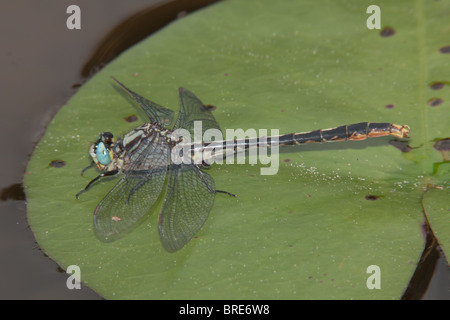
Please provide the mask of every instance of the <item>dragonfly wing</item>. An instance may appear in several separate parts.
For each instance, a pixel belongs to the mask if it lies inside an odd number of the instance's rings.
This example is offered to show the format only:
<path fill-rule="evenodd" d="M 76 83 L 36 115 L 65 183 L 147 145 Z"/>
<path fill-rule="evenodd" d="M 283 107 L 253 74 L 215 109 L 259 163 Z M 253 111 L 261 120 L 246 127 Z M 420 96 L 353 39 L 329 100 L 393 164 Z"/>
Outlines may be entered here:
<path fill-rule="evenodd" d="M 120 87 L 122 89 L 135 101 L 136 101 L 143 110 L 150 121 L 151 122 L 157 122 L 164 126 L 168 126 L 172 121 L 174 117 L 174 111 L 173 111 L 148 100 L 129 89 L 113 77 L 113 81 L 114 79 Z"/>
<path fill-rule="evenodd" d="M 94 226 L 98 237 L 112 240 L 127 231 L 131 230 L 153 207 L 162 191 L 164 185 L 166 174 L 166 170 L 158 172 L 155 172 L 145 177 L 128 175 L 122 178 L 97 206 L 94 213 Z"/>
<path fill-rule="evenodd" d="M 171 165 L 167 193 L 165 199 L 159 218 L 159 229 L 162 242 L 165 248 L 171 252 L 178 250 L 184 246 L 195 235 L 205 222 L 213 205 L 215 194 L 215 186 L 214 181 L 211 176 L 199 169 L 196 165 L 182 164 L 180 165 Z"/>
<path fill-rule="evenodd" d="M 186 129 L 190 132 L 192 137 L 194 132 L 194 121 L 202 121 L 202 130 L 201 132 L 202 136 L 205 131 L 209 129 L 215 129 L 220 130 L 220 127 L 216 121 L 213 115 L 203 103 L 191 92 L 183 88 L 179 88 L 180 107 L 180 111 L 177 120 L 175 124 L 174 129 L 182 128 Z"/>
<path fill-rule="evenodd" d="M 148 213 L 155 204 L 162 191 L 165 184 L 166 175 L 169 164 L 169 148 L 163 139 L 152 136 L 142 141 L 139 149 L 132 157 L 131 165 L 124 170 L 125 175 L 97 206 L 94 213 L 94 223 L 95 229 L 98 235 L 105 238 L 112 238 L 130 229 Z"/>

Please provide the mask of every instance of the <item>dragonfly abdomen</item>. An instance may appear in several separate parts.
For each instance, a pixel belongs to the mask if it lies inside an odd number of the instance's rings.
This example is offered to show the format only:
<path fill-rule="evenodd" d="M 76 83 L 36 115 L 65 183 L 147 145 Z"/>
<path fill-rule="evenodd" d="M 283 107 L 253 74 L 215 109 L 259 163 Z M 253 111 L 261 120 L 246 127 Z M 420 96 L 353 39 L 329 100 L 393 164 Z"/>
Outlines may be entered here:
<path fill-rule="evenodd" d="M 238 139 L 224 141 L 220 141 L 210 144 L 203 144 L 198 150 L 192 144 L 191 149 L 191 154 L 194 155 L 195 151 L 215 149 L 215 157 L 231 155 L 235 154 L 250 148 L 261 147 L 261 146 L 270 148 L 272 144 L 278 142 L 278 145 L 292 145 L 308 143 L 325 142 L 344 141 L 348 140 L 355 141 L 371 138 L 391 135 L 400 138 L 405 138 L 409 137 L 409 127 L 405 125 L 399 125 L 387 123 L 376 123 L 362 122 L 360 123 L 340 126 L 335 128 L 321 129 L 308 132 L 285 134 L 287 135 Z"/>
<path fill-rule="evenodd" d="M 354 141 L 363 140 L 368 138 L 386 136 L 391 135 L 400 138 L 405 138 L 409 137 L 409 128 L 408 126 L 385 123 L 378 123 L 362 122 L 360 123 L 340 126 L 335 128 L 323 129 L 307 132 L 286 134 L 278 137 L 279 143 L 281 145 L 290 145 L 307 143 L 324 142 L 344 141 L 349 140 Z"/>

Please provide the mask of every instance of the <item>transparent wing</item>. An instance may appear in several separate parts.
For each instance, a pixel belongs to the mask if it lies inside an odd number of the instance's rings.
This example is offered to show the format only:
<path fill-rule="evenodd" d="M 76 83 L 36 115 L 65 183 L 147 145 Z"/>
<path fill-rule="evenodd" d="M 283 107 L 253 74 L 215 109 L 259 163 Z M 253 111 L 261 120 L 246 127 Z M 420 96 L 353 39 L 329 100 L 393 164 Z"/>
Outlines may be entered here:
<path fill-rule="evenodd" d="M 202 121 L 202 131 L 201 129 L 202 138 L 204 132 L 209 129 L 216 129 L 220 130 L 220 126 L 219 126 L 211 112 L 204 105 L 194 94 L 183 88 L 179 88 L 180 107 L 180 111 L 177 120 L 175 124 L 174 129 L 183 128 L 187 130 L 191 133 L 193 139 L 195 121 Z"/>
<path fill-rule="evenodd" d="M 134 155 L 132 165 L 125 170 L 125 175 L 104 198 L 95 209 L 94 216 L 94 224 L 97 235 L 104 238 L 112 240 L 124 232 L 131 229 L 138 222 L 153 208 L 164 187 L 167 170 L 169 163 L 169 150 L 163 139 L 152 139 L 148 138 L 143 144 L 138 153 Z"/>
<path fill-rule="evenodd" d="M 144 180 L 140 177 L 136 176 L 129 176 L 123 177 L 98 205 L 94 213 L 94 224 L 97 235 L 103 238 L 112 240 L 121 235 L 126 231 L 131 230 L 152 208 L 161 193 L 165 180 L 166 172 L 162 171 L 151 175 Z"/>
<path fill-rule="evenodd" d="M 157 122 L 164 126 L 168 126 L 173 121 L 174 115 L 174 111 L 170 110 L 151 101 L 150 101 L 134 92 L 126 87 L 116 79 L 112 77 L 123 90 L 135 101 L 136 101 L 143 110 L 148 118 L 152 122 Z"/>
<path fill-rule="evenodd" d="M 197 166 L 188 164 L 182 164 L 180 165 L 171 165 L 168 185 L 168 189 L 162 209 L 159 218 L 159 229 L 162 242 L 165 248 L 171 252 L 175 251 L 183 247 L 197 232 L 203 225 L 206 220 L 213 205 L 215 194 L 215 187 L 214 180 L 206 173 L 200 170 Z"/>

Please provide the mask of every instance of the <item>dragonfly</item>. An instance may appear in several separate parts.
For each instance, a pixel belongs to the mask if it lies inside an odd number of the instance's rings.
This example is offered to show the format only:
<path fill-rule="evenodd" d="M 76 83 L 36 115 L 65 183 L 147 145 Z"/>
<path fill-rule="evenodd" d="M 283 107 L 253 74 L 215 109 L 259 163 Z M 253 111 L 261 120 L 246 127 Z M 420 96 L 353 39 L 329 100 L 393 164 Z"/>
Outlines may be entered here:
<path fill-rule="evenodd" d="M 120 89 L 140 106 L 148 120 L 116 141 L 112 133 L 102 132 L 95 143 L 90 146 L 89 153 L 92 159 L 91 165 L 81 171 L 95 166 L 101 173 L 87 184 L 76 196 L 77 198 L 104 177 L 122 176 L 94 209 L 94 225 L 96 234 L 103 239 L 113 241 L 132 229 L 150 213 L 158 207 L 157 203 L 162 201 L 159 211 L 158 226 L 161 241 L 164 248 L 170 252 L 177 251 L 186 245 L 204 225 L 212 208 L 216 193 L 223 193 L 232 196 L 236 195 L 216 188 L 214 180 L 205 170 L 209 165 L 204 162 L 176 162 L 171 159 L 175 147 L 187 142 L 173 134 L 178 129 L 185 129 L 193 136 L 196 122 L 201 121 L 201 134 L 210 129 L 221 130 L 209 106 L 203 104 L 200 99 L 187 89 L 179 88 L 180 107 L 176 120 L 174 111 L 150 101 L 131 90 L 114 78 Z M 268 145 L 275 141 L 282 145 L 293 145 L 307 143 L 354 140 L 355 141 L 390 135 L 400 139 L 409 138 L 410 129 L 407 125 L 363 122 L 333 128 L 252 139 L 236 139 L 216 142 L 236 154 L 239 150 Z M 211 143 L 202 140 L 200 144 L 191 144 L 188 153 L 208 148 Z"/>

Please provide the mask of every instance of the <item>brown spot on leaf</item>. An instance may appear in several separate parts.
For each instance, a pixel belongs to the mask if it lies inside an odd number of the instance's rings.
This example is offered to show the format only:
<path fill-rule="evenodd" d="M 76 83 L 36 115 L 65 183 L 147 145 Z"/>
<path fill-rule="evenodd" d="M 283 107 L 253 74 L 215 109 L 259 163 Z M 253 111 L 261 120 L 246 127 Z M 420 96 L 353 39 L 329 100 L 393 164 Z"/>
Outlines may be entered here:
<path fill-rule="evenodd" d="M 446 53 L 450 53 L 450 45 L 446 46 L 440 48 L 440 52 L 445 54 Z"/>
<path fill-rule="evenodd" d="M 213 111 L 217 109 L 217 107 L 213 105 L 204 105 L 205 109 L 208 111 Z"/>
<path fill-rule="evenodd" d="M 444 139 L 439 140 L 434 144 L 434 148 L 439 151 L 450 151 L 450 138 L 446 138 Z"/>
<path fill-rule="evenodd" d="M 389 37 L 394 35 L 395 34 L 395 30 L 391 27 L 387 27 L 383 28 L 380 32 L 380 35 L 383 37 Z"/>
<path fill-rule="evenodd" d="M 433 146 L 436 150 L 440 151 L 443 157 L 444 161 L 449 161 L 450 159 L 449 153 L 450 151 L 450 138 L 444 138 L 446 139 L 437 140 Z"/>
<path fill-rule="evenodd" d="M 434 90 L 439 90 L 443 88 L 445 84 L 446 83 L 440 82 L 434 82 L 430 84 L 430 88 Z"/>
<path fill-rule="evenodd" d="M 135 115 L 131 115 L 129 116 L 124 118 L 126 122 L 130 123 L 132 122 L 136 122 L 138 119 L 139 118 Z"/>
<path fill-rule="evenodd" d="M 432 98 L 427 101 L 427 104 L 430 106 L 434 107 L 439 105 L 443 103 L 443 100 L 440 98 L 435 98 L 437 97 L 433 98 Z"/>
<path fill-rule="evenodd" d="M 379 199 L 379 196 L 373 195 L 367 195 L 366 194 L 365 199 L 370 201 L 374 201 Z"/>
<path fill-rule="evenodd" d="M 386 107 L 384 108 L 388 109 L 392 109 L 396 106 L 393 104 L 388 104 L 384 106 Z"/>
<path fill-rule="evenodd" d="M 65 161 L 61 160 L 54 160 L 49 163 L 49 164 L 51 167 L 58 168 L 64 167 L 66 165 Z"/>

